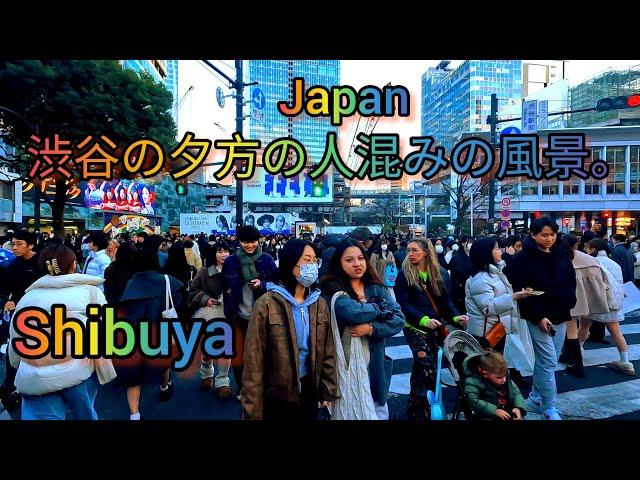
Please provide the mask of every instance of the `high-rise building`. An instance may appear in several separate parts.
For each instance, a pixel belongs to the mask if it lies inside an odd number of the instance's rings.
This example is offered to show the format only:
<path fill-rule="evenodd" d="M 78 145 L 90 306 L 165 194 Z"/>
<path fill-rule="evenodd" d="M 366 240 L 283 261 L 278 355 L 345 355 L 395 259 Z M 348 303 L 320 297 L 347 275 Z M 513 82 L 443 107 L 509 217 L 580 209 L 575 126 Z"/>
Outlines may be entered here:
<path fill-rule="evenodd" d="M 454 141 L 464 132 L 488 131 L 490 127 L 485 120 L 490 113 L 490 98 L 493 93 L 498 95 L 499 107 L 520 102 L 522 97 L 522 60 L 466 60 L 456 69 L 449 68 L 449 61 L 442 61 L 438 66 L 429 68 L 422 76 L 422 116 L 421 129 L 422 135 L 433 136 L 437 145 L 444 146 L 448 154 L 454 145 Z"/>
<path fill-rule="evenodd" d="M 251 115 L 249 131 L 251 138 L 261 140 L 263 147 L 276 138 L 290 136 L 298 140 L 305 146 L 309 160 L 314 163 L 320 162 L 326 143 L 326 133 L 332 131 L 337 132 L 338 128 L 331 125 L 329 117 L 311 117 L 303 113 L 295 117 L 285 117 L 277 109 L 277 102 L 291 99 L 293 94 L 292 81 L 294 77 L 303 77 L 305 82 L 305 92 L 310 86 L 320 85 L 330 88 L 340 84 L 340 62 L 336 60 L 252 60 L 248 62 L 247 77 L 259 84 L 255 88 L 260 90 L 264 96 L 264 107 L 260 115 Z"/>
<path fill-rule="evenodd" d="M 602 98 L 620 96 L 640 93 L 640 65 L 626 70 L 614 70 L 610 69 L 570 89 L 569 93 L 571 110 L 595 107 L 598 100 Z M 614 110 L 603 112 L 590 111 L 572 114 L 569 120 L 569 126 L 573 128 L 592 126 L 621 125 L 640 125 L 640 111 L 635 110 Z"/>
<path fill-rule="evenodd" d="M 144 71 L 150 74 L 157 82 L 162 82 L 173 97 L 172 115 L 176 124 L 178 120 L 178 107 L 177 103 L 178 89 L 178 60 L 122 60 L 121 63 L 123 67 L 139 72 Z"/>
<path fill-rule="evenodd" d="M 323 86 L 329 89 L 340 84 L 340 60 L 251 60 L 246 63 L 245 73 L 246 81 L 257 81 L 258 85 L 249 87 L 247 94 L 251 98 L 249 130 L 245 137 L 254 140 L 260 140 L 263 150 L 273 140 L 284 137 L 291 137 L 302 143 L 306 151 L 308 164 L 320 163 L 327 143 L 327 132 L 338 132 L 338 127 L 331 125 L 330 118 L 325 116 L 311 117 L 304 112 L 294 117 L 286 117 L 276 108 L 279 101 L 290 101 L 293 97 L 293 79 L 301 76 L 304 80 L 304 92 L 314 85 Z M 344 179 L 334 173 L 333 179 L 328 179 L 328 191 L 344 192 Z M 273 208 L 273 202 L 268 201 L 268 194 L 263 196 L 264 202 L 247 195 L 245 190 L 245 201 L 266 204 L 263 208 Z M 308 220 L 321 220 L 323 208 L 314 206 L 313 211 L 319 215 L 312 214 L 307 207 L 304 211 L 309 213 Z M 290 203 L 280 206 L 288 211 L 296 211 L 296 199 L 292 198 Z M 305 203 L 304 196 L 301 192 L 299 204 Z M 258 173 L 254 178 L 261 178 Z M 298 188 L 302 190 L 301 184 Z"/>

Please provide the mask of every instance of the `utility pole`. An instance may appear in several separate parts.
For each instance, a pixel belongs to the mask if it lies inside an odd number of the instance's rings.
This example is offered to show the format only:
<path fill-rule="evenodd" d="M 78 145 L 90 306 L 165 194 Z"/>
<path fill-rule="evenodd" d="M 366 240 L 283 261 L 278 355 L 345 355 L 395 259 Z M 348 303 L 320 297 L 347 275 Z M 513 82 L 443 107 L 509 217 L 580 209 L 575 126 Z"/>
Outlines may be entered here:
<path fill-rule="evenodd" d="M 243 112 L 244 102 L 243 91 L 244 87 L 258 84 L 258 82 L 243 83 L 243 71 L 242 60 L 235 60 L 236 80 L 231 78 L 210 62 L 207 60 L 202 60 L 206 65 L 225 78 L 229 83 L 229 87 L 235 90 L 236 108 L 236 130 L 241 136 L 243 133 L 243 123 L 244 117 Z M 242 182 L 236 178 L 236 231 L 243 223 L 243 197 Z M 236 160 L 236 172 L 239 170 L 240 160 Z"/>
<path fill-rule="evenodd" d="M 490 139 L 490 143 L 495 154 L 497 147 L 497 125 L 498 103 L 497 95 L 495 93 L 491 95 L 491 112 L 489 118 L 487 119 L 491 126 Z M 496 180 L 492 177 L 489 181 L 489 194 L 488 217 L 488 222 L 493 225 L 494 221 L 495 212 Z M 473 211 L 471 215 L 473 218 Z"/>

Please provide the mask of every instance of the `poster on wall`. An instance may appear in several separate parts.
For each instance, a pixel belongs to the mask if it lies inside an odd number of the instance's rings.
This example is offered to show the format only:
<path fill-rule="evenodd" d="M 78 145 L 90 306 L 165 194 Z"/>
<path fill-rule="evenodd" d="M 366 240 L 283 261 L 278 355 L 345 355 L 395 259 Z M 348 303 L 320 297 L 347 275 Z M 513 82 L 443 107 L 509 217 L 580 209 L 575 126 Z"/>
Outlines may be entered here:
<path fill-rule="evenodd" d="M 211 233 L 215 228 L 215 214 L 211 213 L 197 213 L 193 214 L 189 213 L 180 213 L 180 234 L 194 235 L 202 233 L 200 232 Z"/>
<path fill-rule="evenodd" d="M 107 211 L 130 212 L 145 215 L 154 215 L 156 196 L 155 186 L 147 182 L 136 180 L 125 180 L 115 179 L 108 181 L 97 179 L 93 179 L 80 183 L 79 186 L 83 205 L 88 208 Z"/>
<path fill-rule="evenodd" d="M 150 217 L 132 214 L 126 214 L 122 215 L 114 214 L 112 215 L 105 215 L 104 226 L 103 231 L 113 237 L 122 233 L 128 233 L 128 234 L 145 232 L 150 235 L 161 233 L 161 217 Z"/>
<path fill-rule="evenodd" d="M 250 179 L 243 181 L 243 197 L 245 202 L 266 203 L 327 203 L 333 201 L 333 176 L 331 168 L 323 175 L 312 181 L 306 172 L 293 177 L 287 178 L 282 175 L 269 175 L 263 167 L 256 167 L 254 176 Z"/>
<path fill-rule="evenodd" d="M 272 213 L 268 212 L 252 213 L 245 214 L 244 225 L 250 225 L 254 226 L 259 230 L 261 234 L 276 234 L 289 235 L 291 232 L 291 223 L 292 215 L 289 213 Z"/>

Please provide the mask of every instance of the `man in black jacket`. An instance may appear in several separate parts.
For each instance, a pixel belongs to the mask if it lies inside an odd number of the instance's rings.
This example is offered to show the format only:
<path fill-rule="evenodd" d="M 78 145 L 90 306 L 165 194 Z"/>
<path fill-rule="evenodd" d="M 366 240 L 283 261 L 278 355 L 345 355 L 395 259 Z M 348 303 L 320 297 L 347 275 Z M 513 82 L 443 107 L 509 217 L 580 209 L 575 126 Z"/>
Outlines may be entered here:
<path fill-rule="evenodd" d="M 561 419 L 556 407 L 557 393 L 555 377 L 555 370 L 565 337 L 568 323 L 571 319 L 570 310 L 576 305 L 576 276 L 569 253 L 564 242 L 557 240 L 558 225 L 552 218 L 546 217 L 532 220 L 530 229 L 531 235 L 523 243 L 523 250 L 513 257 L 512 266 L 513 290 L 517 291 L 528 288 L 544 292 L 542 295 L 532 296 L 519 300 L 519 307 L 522 318 L 527 319 L 535 353 L 535 363 L 533 379 L 533 388 L 527 402 L 531 410 L 541 412 L 546 419 L 555 420 Z M 575 340 L 570 340 L 577 343 L 577 330 L 575 327 Z"/>
<path fill-rule="evenodd" d="M 0 281 L 0 294 L 5 295 L 9 298 L 4 305 L 3 313 L 6 312 L 11 318 L 15 312 L 15 308 L 19 301 L 24 295 L 26 290 L 34 281 L 43 276 L 38 264 L 38 255 L 34 251 L 37 241 L 36 234 L 22 230 L 15 233 L 12 239 L 12 249 L 16 257 L 2 274 Z M 8 410 L 16 409 L 19 404 L 19 398 L 14 385 L 16 370 L 9 364 L 9 357 L 7 354 L 5 358 L 6 376 L 0 388 L 0 399 Z"/>

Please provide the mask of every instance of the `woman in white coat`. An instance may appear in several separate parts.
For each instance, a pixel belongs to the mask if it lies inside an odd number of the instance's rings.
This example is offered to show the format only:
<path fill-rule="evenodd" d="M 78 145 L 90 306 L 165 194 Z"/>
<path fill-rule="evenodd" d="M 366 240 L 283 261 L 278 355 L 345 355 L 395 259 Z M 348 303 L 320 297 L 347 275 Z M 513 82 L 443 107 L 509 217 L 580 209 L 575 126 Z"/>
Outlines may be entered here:
<path fill-rule="evenodd" d="M 11 363 L 17 370 L 15 385 L 18 391 L 23 395 L 22 408 L 22 420 L 64 420 L 66 411 L 70 411 L 74 419 L 98 420 L 94 405 L 97 389 L 96 368 L 101 383 L 105 383 L 116 377 L 110 360 L 94 360 L 87 358 L 73 359 L 70 355 L 62 359 L 54 359 L 49 352 L 45 357 L 35 360 L 28 360 L 20 356 L 13 348 L 10 341 L 8 351 Z M 103 293 L 98 287 L 104 279 L 87 275 L 74 273 L 77 267 L 75 253 L 69 248 L 63 245 L 51 245 L 42 250 L 39 259 L 41 269 L 50 273 L 37 280 L 30 286 L 16 307 L 18 312 L 24 308 L 38 307 L 52 314 L 53 304 L 64 304 L 66 308 L 66 317 L 86 322 L 86 305 L 91 304 L 105 305 L 106 301 Z M 11 339 L 21 338 L 12 322 L 11 329 Z M 27 345 L 33 345 L 32 340 L 26 340 Z"/>
<path fill-rule="evenodd" d="M 517 301 L 521 298 L 531 295 L 531 288 L 514 293 L 510 283 L 502 271 L 506 263 L 501 258 L 503 253 L 494 237 L 484 237 L 474 241 L 469 253 L 473 265 L 471 275 L 465 284 L 465 303 L 468 319 L 466 330 L 477 339 L 483 347 L 488 348 L 489 344 L 485 337 L 485 333 L 490 331 L 495 322 L 501 321 L 507 333 L 511 333 L 511 322 L 517 319 Z M 504 347 L 506 336 L 492 348 L 502 354 Z M 519 375 L 512 370 L 513 380 L 520 381 Z M 513 364 L 508 366 L 513 369 Z"/>
<path fill-rule="evenodd" d="M 624 295 L 622 269 L 618 264 L 607 256 L 605 242 L 601 239 L 593 239 L 587 243 L 587 252 L 598 260 L 605 276 L 605 280 L 611 288 L 612 296 L 610 305 L 611 313 L 595 314 L 590 314 L 588 318 L 580 318 L 579 339 L 581 346 L 589 336 L 589 328 L 593 320 L 604 323 L 619 351 L 620 359 L 609 364 L 607 366 L 628 375 L 635 376 L 635 368 L 628 358 L 628 346 L 620 328 L 619 322 L 624 320 L 624 315 L 622 311 L 622 306 Z"/>

